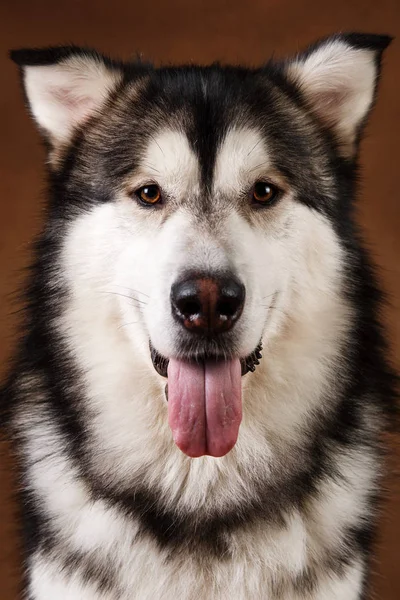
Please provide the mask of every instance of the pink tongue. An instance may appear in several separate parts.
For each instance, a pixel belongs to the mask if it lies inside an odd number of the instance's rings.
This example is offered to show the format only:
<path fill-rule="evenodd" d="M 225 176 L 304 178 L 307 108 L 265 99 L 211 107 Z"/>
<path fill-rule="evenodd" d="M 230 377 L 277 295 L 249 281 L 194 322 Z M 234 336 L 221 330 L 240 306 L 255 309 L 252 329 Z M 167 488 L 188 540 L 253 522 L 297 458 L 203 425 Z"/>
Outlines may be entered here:
<path fill-rule="evenodd" d="M 199 457 L 207 454 L 216 457 L 220 457 L 228 453 L 236 443 L 242 415 L 241 394 L 241 365 L 238 359 L 225 362 L 207 362 L 199 365 L 176 360 L 170 359 L 168 369 L 168 410 L 169 422 L 175 442 L 180 449 L 190 457 Z"/>

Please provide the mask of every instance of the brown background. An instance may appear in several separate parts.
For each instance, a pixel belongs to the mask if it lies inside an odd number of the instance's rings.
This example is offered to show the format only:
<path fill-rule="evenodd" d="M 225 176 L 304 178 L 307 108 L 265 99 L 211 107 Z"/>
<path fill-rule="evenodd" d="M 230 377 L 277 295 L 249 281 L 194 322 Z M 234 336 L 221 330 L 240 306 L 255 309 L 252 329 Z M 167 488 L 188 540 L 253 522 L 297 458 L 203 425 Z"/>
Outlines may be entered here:
<path fill-rule="evenodd" d="M 43 195 L 43 153 L 38 136 L 24 111 L 16 69 L 6 58 L 7 49 L 25 46 L 39 46 L 72 42 L 94 46 L 105 52 L 126 58 L 139 51 L 155 61 L 197 61 L 206 63 L 217 59 L 255 64 L 265 60 L 274 52 L 278 55 L 295 51 L 319 37 L 337 31 L 355 30 L 400 35 L 400 0 L 302 0 L 226 0 L 148 0 L 144 2 L 95 0 L 18 0 L 0 0 L 0 101 L 1 105 L 0 184 L 0 375 L 4 373 L 12 347 L 17 318 L 15 301 L 11 295 L 21 278 L 21 269 L 29 260 L 28 242 L 40 226 L 40 206 Z M 392 304 L 386 315 L 393 344 L 395 364 L 400 365 L 400 285 L 398 259 L 400 250 L 399 228 L 400 214 L 398 207 L 400 80 L 400 41 L 395 41 L 386 54 L 379 100 L 362 147 L 363 181 L 360 202 L 360 220 L 376 260 L 381 268 L 382 278 Z M 389 497 L 382 521 L 379 552 L 374 567 L 374 597 L 383 600 L 400 600 L 400 552 L 397 541 L 400 537 L 400 489 L 394 473 L 388 481 Z M 11 499 L 13 472 L 7 446 L 2 443 L 0 459 L 0 600 L 16 600 L 19 565 L 14 509 Z M 394 470 L 398 470 L 400 451 L 394 461 Z"/>

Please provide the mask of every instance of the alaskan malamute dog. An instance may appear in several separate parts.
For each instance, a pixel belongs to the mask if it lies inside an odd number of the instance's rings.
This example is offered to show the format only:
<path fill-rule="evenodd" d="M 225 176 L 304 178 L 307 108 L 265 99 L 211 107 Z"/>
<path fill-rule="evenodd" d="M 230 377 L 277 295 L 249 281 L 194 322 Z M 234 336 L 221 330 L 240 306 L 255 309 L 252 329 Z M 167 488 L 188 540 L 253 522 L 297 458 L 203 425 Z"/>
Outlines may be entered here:
<path fill-rule="evenodd" d="M 85 48 L 69 47 L 14 51 L 11 56 L 20 68 L 29 108 L 44 137 L 48 150 L 49 200 L 45 227 L 38 241 L 27 298 L 25 333 L 5 393 L 7 414 L 19 458 L 27 554 L 25 597 L 34 600 L 350 600 L 365 598 L 382 466 L 381 436 L 394 412 L 394 377 L 388 364 L 378 317 L 380 297 L 367 256 L 361 246 L 353 217 L 360 135 L 374 101 L 382 53 L 391 39 L 383 35 L 346 34 L 327 38 L 293 58 L 254 69 L 219 65 L 156 68 L 147 64 L 117 62 Z"/>

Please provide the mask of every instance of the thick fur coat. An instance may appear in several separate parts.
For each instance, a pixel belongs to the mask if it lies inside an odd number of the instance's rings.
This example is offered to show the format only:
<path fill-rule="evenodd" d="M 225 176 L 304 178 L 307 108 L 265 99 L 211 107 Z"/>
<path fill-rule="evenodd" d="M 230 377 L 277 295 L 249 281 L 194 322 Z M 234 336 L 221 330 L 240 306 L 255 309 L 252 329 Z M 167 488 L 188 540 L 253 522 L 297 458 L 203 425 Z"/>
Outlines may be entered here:
<path fill-rule="evenodd" d="M 379 322 L 380 293 L 353 219 L 360 135 L 375 98 L 382 53 L 391 40 L 386 36 L 350 34 L 329 37 L 294 58 L 253 69 L 218 65 L 155 68 L 144 63 L 118 63 L 87 49 L 72 47 L 16 51 L 11 54 L 20 69 L 29 108 L 47 143 L 49 195 L 45 228 L 37 241 L 26 303 L 26 320 L 18 353 L 4 393 L 6 412 L 19 460 L 26 557 L 25 598 L 34 600 L 359 600 L 367 597 L 368 575 L 382 468 L 381 437 L 394 410 L 393 374 L 387 364 L 384 339 Z M 186 375 L 173 388 L 172 365 L 223 369 L 239 360 L 242 367 L 240 407 L 242 418 L 236 445 L 188 455 L 196 430 L 184 431 L 171 406 L 187 409 L 179 395 Z M 245 293 L 239 316 L 228 332 L 197 335 L 171 311 L 171 288 L 188 273 L 234 276 Z"/>

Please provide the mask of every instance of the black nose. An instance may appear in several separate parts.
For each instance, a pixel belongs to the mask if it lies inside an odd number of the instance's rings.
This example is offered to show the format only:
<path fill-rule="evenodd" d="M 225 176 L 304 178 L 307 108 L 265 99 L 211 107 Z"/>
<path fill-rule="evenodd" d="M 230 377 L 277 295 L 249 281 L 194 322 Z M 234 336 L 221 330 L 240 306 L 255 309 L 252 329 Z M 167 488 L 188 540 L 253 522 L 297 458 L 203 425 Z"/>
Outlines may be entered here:
<path fill-rule="evenodd" d="M 200 333 L 214 334 L 229 331 L 240 317 L 243 310 L 245 295 L 245 287 L 233 277 L 218 278 L 209 276 L 194 276 L 174 284 L 171 291 L 171 301 L 173 314 L 183 325 L 189 331 Z"/>

